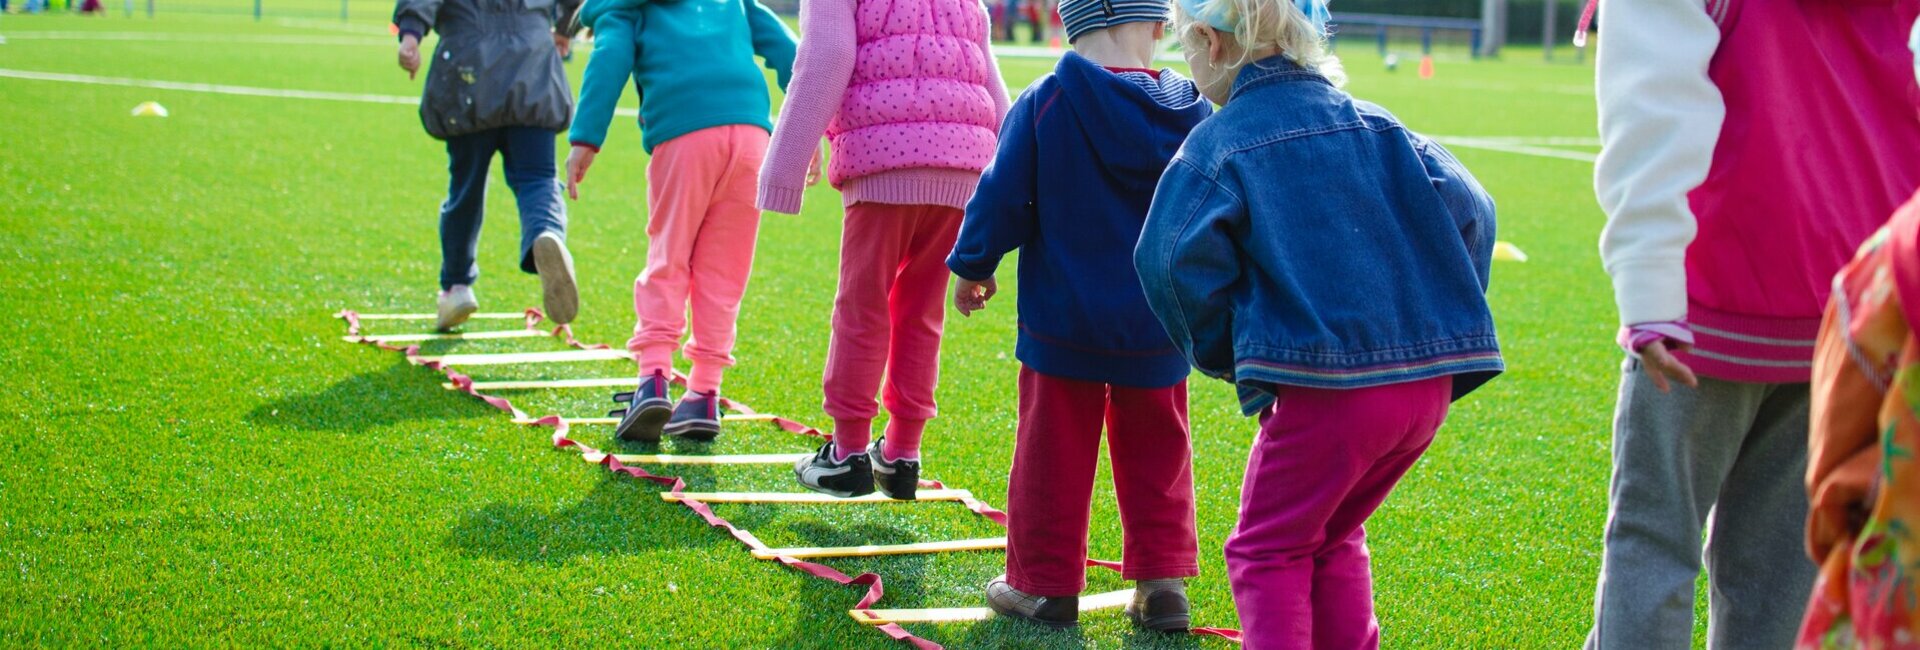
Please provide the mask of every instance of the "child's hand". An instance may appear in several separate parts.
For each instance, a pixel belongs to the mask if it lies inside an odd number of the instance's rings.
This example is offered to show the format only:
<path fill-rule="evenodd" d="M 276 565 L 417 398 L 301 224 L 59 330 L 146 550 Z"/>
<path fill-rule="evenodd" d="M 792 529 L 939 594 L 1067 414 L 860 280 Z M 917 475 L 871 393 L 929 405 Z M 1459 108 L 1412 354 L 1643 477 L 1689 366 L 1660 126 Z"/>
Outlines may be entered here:
<path fill-rule="evenodd" d="M 403 36 L 398 50 L 398 65 L 409 74 L 409 79 L 414 79 L 421 63 L 418 37 L 410 33 Z"/>
<path fill-rule="evenodd" d="M 564 58 L 570 55 L 570 38 L 556 31 L 553 35 L 553 39 L 558 55 Z"/>
<path fill-rule="evenodd" d="M 1670 379 L 1691 388 L 1698 388 L 1698 382 L 1691 368 L 1675 357 L 1669 352 L 1668 341 L 1663 340 L 1650 343 L 1639 350 L 1642 370 L 1661 392 L 1670 391 Z M 1683 343 L 1673 342 L 1673 351 L 1684 351 L 1690 347 Z"/>
<path fill-rule="evenodd" d="M 806 186 L 811 187 L 816 186 L 821 179 L 821 173 L 823 165 L 824 152 L 827 145 L 824 142 L 816 151 L 808 170 L 805 180 Z"/>
<path fill-rule="evenodd" d="M 963 316 L 970 316 L 971 313 L 985 308 L 986 304 L 997 292 L 997 282 L 992 276 L 984 280 L 976 282 L 962 278 L 956 278 L 954 292 L 954 304 Z"/>
<path fill-rule="evenodd" d="M 566 162 L 567 182 L 567 187 L 569 199 L 578 200 L 577 186 L 582 183 L 597 153 L 592 147 L 577 144 L 572 147 Z"/>

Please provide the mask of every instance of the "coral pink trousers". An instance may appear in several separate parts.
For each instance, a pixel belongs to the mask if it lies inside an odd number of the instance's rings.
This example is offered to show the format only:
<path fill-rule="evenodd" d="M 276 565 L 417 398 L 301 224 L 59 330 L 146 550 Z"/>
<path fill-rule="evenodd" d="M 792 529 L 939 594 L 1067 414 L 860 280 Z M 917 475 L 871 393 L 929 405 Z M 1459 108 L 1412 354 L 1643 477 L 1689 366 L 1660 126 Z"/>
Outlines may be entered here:
<path fill-rule="evenodd" d="M 725 369 L 733 365 L 737 316 L 750 273 L 761 213 L 756 206 L 757 178 L 770 138 L 767 130 L 747 125 L 729 125 L 699 130 L 656 146 L 648 168 L 649 238 L 646 267 L 634 282 L 635 330 L 626 347 L 637 355 L 641 373 L 671 372 L 673 356 L 691 320 L 691 330 L 683 354 L 691 364 L 689 389 L 711 393 L 719 388 Z"/>
<path fill-rule="evenodd" d="M 915 438 L 907 444 L 917 452 L 919 428 L 936 415 L 935 389 L 938 381 L 940 344 L 943 330 L 948 269 L 944 260 L 953 248 L 964 213 L 960 209 L 930 205 L 895 205 L 862 202 L 847 207 L 844 223 L 838 291 L 834 302 L 831 339 L 824 376 L 825 412 L 836 420 L 835 446 L 851 452 L 865 447 L 871 421 L 879 412 L 876 396 L 884 388 L 885 405 L 890 414 L 889 435 L 903 434 Z"/>
<path fill-rule="evenodd" d="M 1379 627 L 1374 616 L 1370 566 L 1363 525 L 1431 443 L 1450 406 L 1450 376 L 1397 384 L 1348 390 L 1283 387 L 1254 444 L 1242 486 L 1240 522 L 1225 546 L 1228 575 L 1244 634 L 1245 647 L 1251 650 L 1370 650 L 1379 647 Z"/>

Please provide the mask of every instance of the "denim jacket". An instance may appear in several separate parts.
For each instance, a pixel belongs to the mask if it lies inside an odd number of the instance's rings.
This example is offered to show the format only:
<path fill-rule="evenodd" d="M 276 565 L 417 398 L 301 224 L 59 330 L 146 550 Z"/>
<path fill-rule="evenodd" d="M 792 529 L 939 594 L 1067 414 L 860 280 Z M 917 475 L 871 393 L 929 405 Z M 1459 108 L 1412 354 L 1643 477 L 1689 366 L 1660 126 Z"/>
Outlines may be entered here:
<path fill-rule="evenodd" d="M 1273 402 L 1280 386 L 1350 389 L 1452 375 L 1455 400 L 1504 370 L 1485 294 L 1495 233 L 1494 202 L 1467 170 L 1443 147 L 1406 129 L 1377 105 L 1353 99 L 1320 75 L 1279 56 L 1246 65 L 1234 83 L 1228 104 L 1193 132 L 1159 183 L 1134 259 L 1148 300 L 1174 341 L 1199 372 L 1236 383 L 1244 413 L 1255 414 Z"/>

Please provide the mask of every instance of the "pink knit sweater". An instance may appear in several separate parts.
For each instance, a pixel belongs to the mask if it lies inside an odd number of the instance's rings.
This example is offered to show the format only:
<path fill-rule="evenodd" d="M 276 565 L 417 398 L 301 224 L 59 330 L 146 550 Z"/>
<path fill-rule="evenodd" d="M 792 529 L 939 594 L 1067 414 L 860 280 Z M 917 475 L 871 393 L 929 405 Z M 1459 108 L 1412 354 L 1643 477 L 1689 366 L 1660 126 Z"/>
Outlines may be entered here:
<path fill-rule="evenodd" d="M 997 146 L 997 132 L 1010 100 L 989 48 L 986 10 L 979 0 L 802 0 L 800 9 L 802 38 L 792 80 L 760 176 L 759 207 L 784 214 L 800 212 L 806 172 L 822 134 L 830 138 L 832 159 L 827 173 L 832 185 L 842 191 L 845 206 L 863 202 L 964 208 Z"/>

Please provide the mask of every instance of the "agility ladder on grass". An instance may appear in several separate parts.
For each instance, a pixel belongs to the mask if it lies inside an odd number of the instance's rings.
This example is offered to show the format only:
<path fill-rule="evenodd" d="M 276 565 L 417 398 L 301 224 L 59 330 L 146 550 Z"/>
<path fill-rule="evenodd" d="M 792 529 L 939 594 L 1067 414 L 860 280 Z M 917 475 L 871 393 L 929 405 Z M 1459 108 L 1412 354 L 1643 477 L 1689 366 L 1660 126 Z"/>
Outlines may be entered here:
<path fill-rule="evenodd" d="M 879 494 L 846 500 L 813 493 L 778 493 L 688 492 L 682 479 L 641 470 L 640 464 L 679 465 L 789 464 L 807 454 L 681 455 L 660 454 L 638 455 L 610 454 L 568 438 L 571 426 L 614 424 L 614 418 L 567 418 L 557 415 L 531 417 L 506 399 L 481 391 L 550 388 L 620 387 L 638 385 L 637 377 L 477 382 L 452 367 L 463 366 L 631 359 L 631 353 L 604 345 L 578 342 L 567 324 L 548 331 L 539 327 L 544 315 L 532 308 L 520 313 L 477 313 L 469 318 L 483 320 L 522 320 L 522 329 L 472 332 L 362 335 L 362 320 L 423 321 L 436 319 L 436 314 L 362 314 L 346 309 L 334 315 L 347 323 L 346 340 L 402 353 L 412 363 L 442 372 L 446 378 L 443 388 L 469 394 L 511 415 L 515 424 L 551 427 L 554 448 L 577 450 L 584 461 L 668 487 L 660 498 L 686 507 L 712 527 L 720 528 L 746 546 L 755 559 L 775 561 L 808 575 L 849 586 L 866 586 L 867 592 L 848 614 L 856 621 L 925 650 L 938 650 L 943 646 L 911 634 L 899 624 L 984 620 L 992 614 L 988 608 L 874 609 L 884 595 L 881 576 L 870 571 L 853 577 L 809 559 L 996 550 L 1005 550 L 1006 537 L 886 545 L 774 548 L 713 512 L 709 503 L 834 503 L 857 504 L 889 501 Z M 418 343 L 426 341 L 549 337 L 562 338 L 571 349 L 565 351 L 421 356 Z M 1007 515 L 965 490 L 949 489 L 938 481 L 921 479 L 918 501 L 960 503 L 973 512 L 1004 528 Z M 829 438 L 819 430 L 790 419 L 760 412 L 722 396 L 720 405 L 730 413 L 722 418 L 729 421 L 765 421 L 793 434 Z M 1079 602 L 1082 611 L 1122 607 L 1130 600 L 1132 589 L 1085 596 Z M 1190 633 L 1240 641 L 1240 631 L 1220 628 L 1193 628 Z M 1120 570 L 1120 563 L 1088 558 L 1086 566 Z M 672 382 L 684 385 L 685 377 L 676 373 Z"/>

